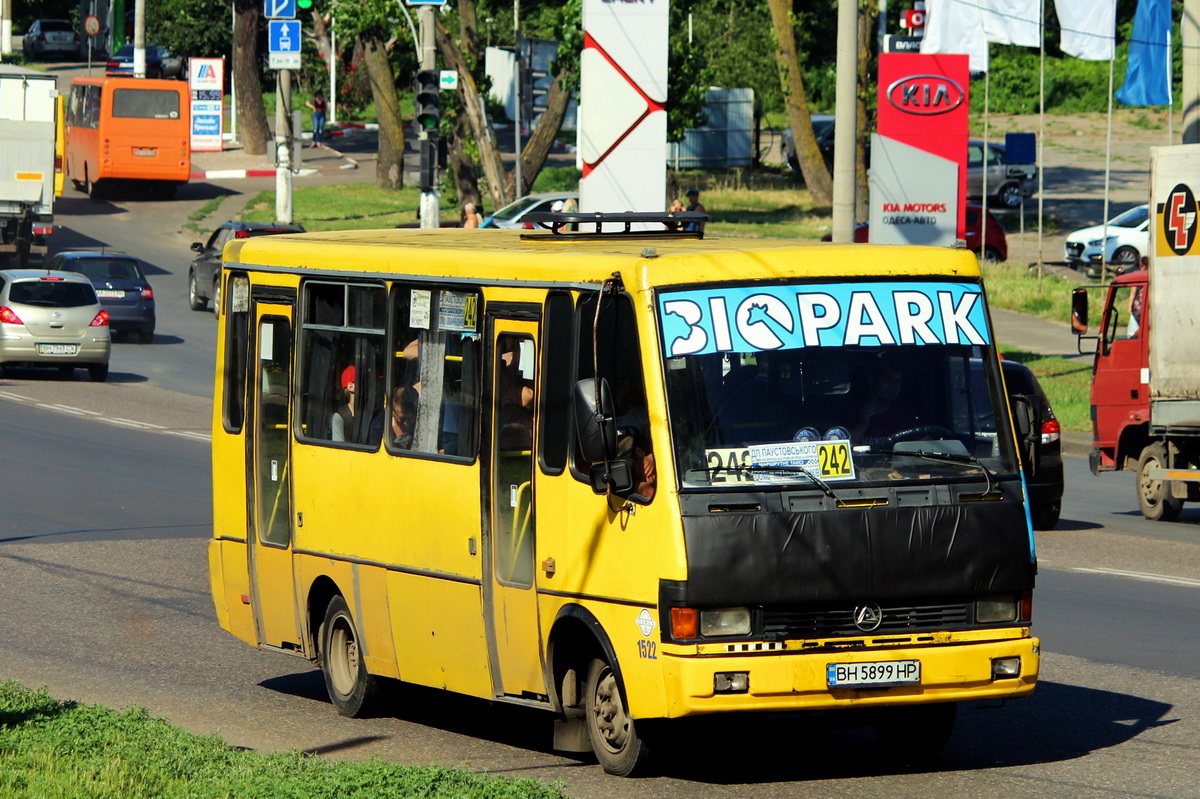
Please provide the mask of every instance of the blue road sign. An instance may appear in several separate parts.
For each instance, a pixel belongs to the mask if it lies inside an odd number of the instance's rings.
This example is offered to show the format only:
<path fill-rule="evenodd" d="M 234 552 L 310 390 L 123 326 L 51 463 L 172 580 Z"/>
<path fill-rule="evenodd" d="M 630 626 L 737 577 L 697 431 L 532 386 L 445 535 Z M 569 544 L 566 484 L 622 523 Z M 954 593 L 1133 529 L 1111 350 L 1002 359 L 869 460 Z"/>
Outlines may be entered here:
<path fill-rule="evenodd" d="M 270 19 L 291 19 L 296 17 L 297 13 L 297 4 L 296 0 L 264 0 L 265 4 L 265 16 Z"/>
<path fill-rule="evenodd" d="M 274 53 L 299 53 L 301 49 L 301 23 L 297 20 L 269 20 L 268 28 L 269 52 Z"/>

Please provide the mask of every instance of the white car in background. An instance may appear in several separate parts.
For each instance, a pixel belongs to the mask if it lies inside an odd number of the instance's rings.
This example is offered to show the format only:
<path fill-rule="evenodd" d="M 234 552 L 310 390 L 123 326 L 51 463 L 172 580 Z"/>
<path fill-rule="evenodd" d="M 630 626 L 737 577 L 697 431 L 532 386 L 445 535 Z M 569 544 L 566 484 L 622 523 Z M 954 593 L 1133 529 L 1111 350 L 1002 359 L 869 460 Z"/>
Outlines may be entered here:
<path fill-rule="evenodd" d="M 1134 207 L 1110 219 L 1107 225 L 1107 246 L 1103 248 L 1104 262 L 1112 266 L 1130 266 L 1139 263 L 1141 256 L 1149 253 L 1149 217 L 1147 204 Z M 1105 225 L 1095 225 L 1077 230 L 1070 234 L 1065 245 L 1065 257 L 1068 264 L 1076 268 L 1084 268 L 1090 277 L 1100 277 L 1104 271 L 1101 259 L 1105 233 Z"/>

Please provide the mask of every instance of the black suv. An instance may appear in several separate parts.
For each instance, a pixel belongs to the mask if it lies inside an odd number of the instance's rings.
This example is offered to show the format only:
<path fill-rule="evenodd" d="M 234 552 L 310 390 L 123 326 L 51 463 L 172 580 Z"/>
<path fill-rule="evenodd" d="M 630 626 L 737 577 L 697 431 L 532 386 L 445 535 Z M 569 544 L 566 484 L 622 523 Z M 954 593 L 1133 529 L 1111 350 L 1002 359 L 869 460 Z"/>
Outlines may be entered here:
<path fill-rule="evenodd" d="M 222 224 L 211 234 L 206 243 L 194 242 L 190 248 L 198 254 L 189 267 L 188 280 L 188 290 L 189 304 L 192 310 L 203 310 L 207 308 L 209 300 L 213 300 L 213 312 L 220 315 L 220 272 L 224 247 L 227 242 L 236 238 L 246 238 L 267 235 L 305 232 L 305 228 L 299 224 L 268 222 L 250 222 L 231 220 Z"/>
<path fill-rule="evenodd" d="M 1059 519 L 1064 488 L 1063 466 L 1061 454 L 1061 429 L 1045 393 L 1031 370 L 1023 364 L 1005 359 L 1002 363 L 1005 382 L 1009 397 L 1024 396 L 1029 398 L 1037 412 L 1041 427 L 1037 459 L 1035 464 L 1022 463 L 1026 478 L 1033 527 L 1038 530 L 1054 529 Z"/>

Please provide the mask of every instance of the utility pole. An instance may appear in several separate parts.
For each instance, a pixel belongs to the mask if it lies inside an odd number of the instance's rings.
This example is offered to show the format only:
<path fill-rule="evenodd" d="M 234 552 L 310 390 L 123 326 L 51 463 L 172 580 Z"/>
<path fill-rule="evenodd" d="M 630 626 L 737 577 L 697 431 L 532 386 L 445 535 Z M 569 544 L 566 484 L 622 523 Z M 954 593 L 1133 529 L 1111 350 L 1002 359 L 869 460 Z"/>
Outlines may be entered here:
<path fill-rule="evenodd" d="M 519 0 L 514 0 L 514 122 L 515 144 L 515 187 L 514 200 L 524 196 L 522 172 L 521 139 L 521 81 L 522 60 L 519 15 Z"/>
<path fill-rule="evenodd" d="M 13 54 L 12 21 L 12 0 L 0 0 L 0 54 L 5 55 Z"/>
<path fill-rule="evenodd" d="M 836 63 L 836 114 L 834 160 L 832 217 L 832 239 L 836 242 L 852 242 L 855 222 L 855 183 L 857 119 L 857 2 L 851 0 L 838 0 Z"/>
<path fill-rule="evenodd" d="M 420 228 L 440 228 L 439 205 L 440 196 L 437 178 L 437 142 L 440 113 L 438 94 L 438 82 L 440 78 L 436 68 L 435 27 L 434 10 L 431 5 L 421 5 L 418 11 L 418 18 L 420 37 L 420 73 L 418 77 L 418 119 L 421 166 Z M 432 81 L 432 92 L 426 87 Z"/>
<path fill-rule="evenodd" d="M 141 78 L 146 78 L 146 62 L 144 28 L 145 16 L 145 0 L 135 0 L 134 43 L 134 77 Z M 125 22 L 121 20 L 119 24 L 123 27 Z"/>
<path fill-rule="evenodd" d="M 275 126 L 276 164 L 276 221 L 286 223 L 293 222 L 292 193 L 293 186 L 291 156 L 292 151 L 291 112 L 291 69 L 279 69 L 277 75 L 276 112 Z"/>
<path fill-rule="evenodd" d="M 1182 143 L 1200 143 L 1200 0 L 1185 0 L 1181 19 L 1182 59 L 1182 94 L 1183 122 Z"/>

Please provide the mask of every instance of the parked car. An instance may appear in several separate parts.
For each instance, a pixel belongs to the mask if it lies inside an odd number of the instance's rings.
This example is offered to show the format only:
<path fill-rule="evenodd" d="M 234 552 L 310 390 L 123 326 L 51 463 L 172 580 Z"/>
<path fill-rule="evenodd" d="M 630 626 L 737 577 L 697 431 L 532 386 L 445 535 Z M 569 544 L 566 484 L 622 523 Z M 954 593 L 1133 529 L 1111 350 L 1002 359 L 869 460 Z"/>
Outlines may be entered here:
<path fill-rule="evenodd" d="M 191 263 L 188 274 L 188 292 L 189 304 L 192 310 L 203 310 L 207 308 L 209 300 L 213 301 L 214 314 L 220 314 L 220 272 L 225 244 L 234 238 L 246 238 L 268 235 L 305 232 L 305 228 L 299 224 L 268 222 L 248 222 L 237 220 L 230 220 L 217 227 L 205 243 L 196 242 L 191 245 L 191 251 L 198 253 Z"/>
<path fill-rule="evenodd" d="M 1107 225 L 1107 245 L 1103 247 L 1104 261 L 1109 265 L 1126 267 L 1138 264 L 1142 255 L 1149 252 L 1150 215 L 1146 203 L 1134 207 L 1112 218 Z M 1105 225 L 1093 225 L 1075 231 L 1068 236 L 1065 246 L 1065 260 L 1075 268 L 1084 268 L 1090 277 L 1100 277 L 1103 271 L 1101 259 L 1105 233 Z"/>
<path fill-rule="evenodd" d="M 983 209 L 981 205 L 967 203 L 965 209 L 965 221 L 966 227 L 965 240 L 968 248 L 982 260 L 1000 262 L 1007 260 L 1008 254 L 1006 232 L 1003 226 L 989 210 L 987 215 L 986 236 L 983 246 L 980 246 L 980 215 Z M 855 229 L 854 240 L 857 244 L 869 242 L 869 223 L 860 223 Z M 822 241 L 832 241 L 832 235 L 828 233 L 822 237 Z"/>
<path fill-rule="evenodd" d="M 28 60 L 43 60 L 50 56 L 57 56 L 75 59 L 79 57 L 81 45 L 80 36 L 70 21 L 61 19 L 38 19 L 33 22 L 24 35 L 23 42 L 23 52 Z"/>
<path fill-rule="evenodd" d="M 1008 163 L 1005 144 L 987 143 L 971 139 L 968 143 L 967 172 L 967 198 L 976 200 L 982 198 L 985 169 L 986 168 L 988 196 L 1004 208 L 1016 208 L 1020 206 L 1023 198 L 1031 196 L 1036 188 L 1037 166 L 1025 165 L 1026 169 L 1018 170 Z"/>
<path fill-rule="evenodd" d="M 810 119 L 818 146 L 825 158 L 827 167 L 832 167 L 834 130 L 835 117 L 831 115 L 811 114 Z M 786 162 L 793 172 L 799 174 L 800 170 L 792 128 L 786 128 L 782 136 L 782 150 Z"/>
<path fill-rule="evenodd" d="M 77 367 L 85 367 L 93 381 L 105 381 L 108 375 L 111 344 L 108 312 L 102 308 L 91 282 L 80 274 L 42 269 L 20 269 L 0 272 L 0 374 L 10 365 L 55 367 L 66 377 Z"/>
<path fill-rule="evenodd" d="M 133 256 L 109 251 L 69 250 L 54 255 L 46 265 L 49 269 L 82 274 L 90 280 L 103 307 L 109 313 L 109 326 L 112 333 L 135 333 L 142 344 L 152 343 L 156 324 L 156 313 L 154 293 L 146 277 L 142 263 Z"/>
<path fill-rule="evenodd" d="M 524 220 L 526 214 L 534 212 L 548 212 L 562 209 L 562 204 L 571 198 L 578 204 L 578 192 L 550 192 L 526 195 L 498 210 L 481 223 L 480 228 L 533 229 L 533 224 Z M 555 203 L 560 203 L 559 207 L 555 209 Z"/>
<path fill-rule="evenodd" d="M 1033 404 L 1040 421 L 1040 446 L 1037 450 L 1037 462 L 1033 464 L 1024 462 L 1025 451 L 1021 453 L 1029 499 L 1032 524 L 1035 529 L 1042 530 L 1054 529 L 1059 519 L 1064 488 L 1063 466 L 1061 454 L 1061 427 L 1046 395 L 1032 371 L 1026 365 L 1010 360 L 1003 360 L 1002 365 L 1007 392 L 1011 403 L 1014 396 L 1028 397 Z"/>
<path fill-rule="evenodd" d="M 169 49 L 147 44 L 145 48 L 145 77 L 153 79 L 182 77 L 182 59 L 174 55 Z M 134 46 L 123 45 L 107 62 L 105 75 L 110 76 L 119 76 L 132 77 L 134 73 Z"/>

